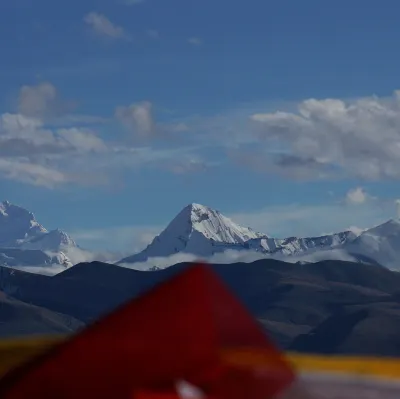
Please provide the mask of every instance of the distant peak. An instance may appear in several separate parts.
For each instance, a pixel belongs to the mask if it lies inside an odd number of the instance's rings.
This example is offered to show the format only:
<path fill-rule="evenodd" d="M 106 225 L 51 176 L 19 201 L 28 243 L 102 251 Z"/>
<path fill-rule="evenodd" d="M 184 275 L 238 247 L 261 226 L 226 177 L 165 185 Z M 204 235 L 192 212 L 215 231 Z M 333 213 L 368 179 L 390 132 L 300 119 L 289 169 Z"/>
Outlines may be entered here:
<path fill-rule="evenodd" d="M 45 228 L 37 222 L 33 213 L 26 209 L 18 205 L 12 204 L 10 201 L 6 200 L 0 203 L 0 245 L 3 247 L 21 247 L 37 237 L 48 232 Z"/>
<path fill-rule="evenodd" d="M 212 208 L 209 207 L 201 204 L 195 203 L 191 203 L 184 208 L 193 211 L 202 211 L 206 212 L 208 211 L 212 211 Z"/>
<path fill-rule="evenodd" d="M 18 209 L 22 211 L 24 211 L 30 213 L 27 209 L 23 207 L 10 202 L 11 201 L 5 200 L 4 201 L 0 203 L 0 207 L 4 209 Z"/>
<path fill-rule="evenodd" d="M 192 223 L 196 224 L 210 219 L 211 218 L 217 218 L 222 216 L 220 212 L 207 206 L 201 204 L 195 203 L 191 203 L 184 208 L 181 212 L 180 215 L 188 219 Z"/>
<path fill-rule="evenodd" d="M 202 215 L 207 215 L 211 213 L 217 213 L 213 209 L 203 205 L 196 203 L 190 203 L 182 209 L 178 216 L 188 219 L 196 219 Z"/>
<path fill-rule="evenodd" d="M 389 224 L 400 225 L 400 218 L 393 218 L 389 220 L 384 224 Z"/>
<path fill-rule="evenodd" d="M 365 230 L 364 234 L 370 235 L 387 236 L 396 235 L 400 234 L 400 219 L 396 218 L 397 219 L 391 219 L 387 221 L 369 229 Z"/>
<path fill-rule="evenodd" d="M 207 206 L 197 203 L 192 203 L 183 208 L 182 210 L 167 227 L 164 234 L 170 234 L 173 236 L 191 236 L 193 232 L 199 233 L 208 239 L 218 242 L 231 243 L 241 243 L 253 238 L 265 237 L 265 235 L 239 225 L 218 211 Z"/>
<path fill-rule="evenodd" d="M 400 227 L 400 219 L 398 218 L 394 218 L 387 220 L 387 221 L 380 224 L 368 230 L 371 230 L 375 228 L 384 227 L 394 227 L 392 228 Z"/>
<path fill-rule="evenodd" d="M 0 203 L 0 209 L 4 212 L 6 212 L 12 208 L 15 208 L 15 205 L 10 202 L 6 200 Z"/>
<path fill-rule="evenodd" d="M 3 214 L 6 213 L 10 214 L 11 213 L 26 214 L 32 216 L 30 217 L 34 217 L 32 213 L 26 209 L 20 206 L 14 204 L 7 200 L 4 201 L 0 203 L 0 208 L 3 212 Z"/>

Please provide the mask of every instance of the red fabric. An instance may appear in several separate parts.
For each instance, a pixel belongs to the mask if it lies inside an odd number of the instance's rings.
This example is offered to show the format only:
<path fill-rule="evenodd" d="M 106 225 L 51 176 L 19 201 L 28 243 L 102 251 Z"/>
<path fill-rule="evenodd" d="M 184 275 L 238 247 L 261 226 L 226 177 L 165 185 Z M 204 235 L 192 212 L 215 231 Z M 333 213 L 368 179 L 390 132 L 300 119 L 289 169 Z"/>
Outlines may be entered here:
<path fill-rule="evenodd" d="M 176 393 L 161 393 L 149 391 L 138 391 L 133 395 L 131 399 L 191 399 L 190 397 L 186 397 L 180 396 Z M 200 399 L 218 399 L 215 397 L 208 396 L 207 397 L 203 397 Z"/>
<path fill-rule="evenodd" d="M 141 389 L 170 392 L 174 392 L 176 380 L 186 380 L 211 395 L 223 399 L 266 399 L 281 391 L 293 381 L 294 374 L 282 356 L 267 339 L 262 329 L 211 270 L 208 266 L 198 265 L 190 268 L 137 299 L 133 300 L 42 357 L 14 371 L 0 381 L 0 395 L 2 399 L 50 398 L 69 399 L 105 398 L 130 399 Z M 221 355 L 221 351 L 245 347 L 252 348 L 268 353 L 275 365 L 269 374 L 259 376 L 253 367 L 229 364 Z"/>
<path fill-rule="evenodd" d="M 137 391 L 132 397 L 131 399 L 181 399 L 181 397 L 176 393 L 161 393 L 149 391 Z"/>

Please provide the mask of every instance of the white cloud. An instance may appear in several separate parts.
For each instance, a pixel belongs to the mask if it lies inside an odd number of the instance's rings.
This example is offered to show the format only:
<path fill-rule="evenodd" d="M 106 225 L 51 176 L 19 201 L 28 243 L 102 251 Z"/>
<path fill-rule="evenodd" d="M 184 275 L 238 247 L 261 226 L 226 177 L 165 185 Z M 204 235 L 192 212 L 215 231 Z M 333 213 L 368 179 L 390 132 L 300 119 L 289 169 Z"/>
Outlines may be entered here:
<path fill-rule="evenodd" d="M 295 263 L 299 261 L 309 262 L 313 263 L 326 260 L 336 260 L 353 262 L 358 260 L 356 258 L 345 251 L 340 249 L 336 249 L 332 250 L 312 251 L 303 255 L 293 256 L 288 257 L 282 256 L 276 256 L 272 258 L 280 260 L 291 263 Z"/>
<path fill-rule="evenodd" d="M 0 154 L 8 157 L 19 156 L 24 156 L 29 157 L 39 154 L 55 154 L 77 152 L 105 151 L 106 147 L 105 143 L 90 129 L 82 128 L 70 128 L 48 129 L 43 127 L 43 123 L 38 119 L 31 118 L 18 114 L 11 114 L 7 113 L 0 116 Z"/>
<path fill-rule="evenodd" d="M 84 20 L 86 24 L 90 27 L 93 33 L 99 36 L 104 38 L 115 39 L 129 39 L 129 36 L 122 27 L 115 24 L 110 21 L 106 16 L 96 12 L 91 12 L 85 16 Z"/>
<path fill-rule="evenodd" d="M 134 147 L 129 143 L 120 143 L 116 141 L 104 141 L 93 129 L 82 127 L 59 127 L 47 128 L 40 119 L 27 117 L 23 115 L 6 113 L 0 116 L 0 176 L 26 183 L 52 188 L 61 185 L 78 183 L 86 185 L 115 183 L 119 180 L 116 176 L 121 170 L 134 169 L 140 167 L 162 167 L 174 173 L 193 172 L 199 171 L 205 167 L 205 163 L 198 157 L 193 154 L 194 148 L 187 148 L 183 149 L 178 147 L 158 149 L 154 147 Z M 152 135 L 168 131 L 162 126 L 156 126 L 151 116 L 151 104 L 146 103 L 131 106 L 119 109 L 118 117 L 131 129 L 134 137 Z"/>
<path fill-rule="evenodd" d="M 73 265 L 84 262 L 91 262 L 96 261 L 110 263 L 114 263 L 120 260 L 125 256 L 128 255 L 124 252 L 113 251 L 99 250 L 94 250 L 92 251 L 85 249 L 74 247 L 76 248 L 69 248 L 67 252 L 67 256 L 71 261 Z"/>
<path fill-rule="evenodd" d="M 97 184 L 103 184 L 106 180 L 104 174 L 99 174 L 95 167 L 87 163 L 82 168 L 76 169 L 71 160 L 77 161 L 77 157 L 86 158 L 91 155 L 113 151 L 112 147 L 102 140 L 94 130 L 84 127 L 73 126 L 72 122 L 81 123 L 80 115 L 67 115 L 60 120 L 58 116 L 60 112 L 66 110 L 66 105 L 60 100 L 55 86 L 48 82 L 33 86 L 22 86 L 18 102 L 19 113 L 5 113 L 0 116 L 0 177 L 42 187 L 50 188 L 73 183 L 88 185 Z M 84 122 L 93 123 L 93 118 L 84 117 Z M 49 127 L 48 122 L 52 122 L 53 127 Z M 49 117 L 57 117 L 54 119 L 45 120 Z"/>
<path fill-rule="evenodd" d="M 396 91 L 391 98 L 368 97 L 350 101 L 335 99 L 309 99 L 298 104 L 297 112 L 278 112 L 252 114 L 251 119 L 258 138 L 267 145 L 265 152 L 259 154 L 258 162 L 271 172 L 278 171 L 292 177 L 325 178 L 335 176 L 344 177 L 353 176 L 368 179 L 400 178 L 400 94 Z M 271 147 L 280 149 L 274 154 L 268 151 Z M 257 156 L 253 154 L 252 159 L 256 163 Z"/>
<path fill-rule="evenodd" d="M 360 187 L 356 187 L 358 188 L 351 189 L 347 192 L 346 197 L 346 201 L 350 204 L 362 204 L 366 202 L 368 200 L 369 196 L 366 191 L 362 188 Z"/>
<path fill-rule="evenodd" d="M 127 106 L 123 105 L 116 107 L 114 114 L 116 121 L 124 127 L 129 134 L 132 140 L 144 141 L 157 139 L 175 141 L 174 148 L 181 143 L 181 147 L 191 144 L 192 150 L 195 146 L 197 151 L 200 147 L 199 145 L 194 146 L 194 135 L 183 134 L 189 132 L 190 128 L 185 122 L 177 120 L 171 120 L 167 122 L 158 122 L 154 115 L 154 105 L 149 101 L 139 101 L 131 104 Z"/>
<path fill-rule="evenodd" d="M 113 264 L 129 254 L 115 252 L 99 251 L 90 251 L 79 248 L 69 248 L 67 252 L 67 256 L 71 261 L 74 266 L 79 263 L 96 261 L 101 262 L 109 263 Z M 38 266 L 17 266 L 12 268 L 24 271 L 37 274 L 41 274 L 51 276 L 58 274 L 66 270 L 66 267 L 58 264 L 52 264 L 54 265 Z"/>
<path fill-rule="evenodd" d="M 120 106 L 116 108 L 115 113 L 116 119 L 121 123 L 135 135 L 143 138 L 147 138 L 156 135 L 156 125 L 153 118 L 152 111 L 152 104 L 147 101 L 132 104 L 129 106 Z"/>
<path fill-rule="evenodd" d="M 84 170 L 66 172 L 65 168 L 73 154 L 84 156 L 94 153 L 105 153 L 108 149 L 105 142 L 89 129 L 83 128 L 69 128 L 49 129 L 44 127 L 40 119 L 27 117 L 23 115 L 6 113 L 0 116 L 0 177 L 49 188 L 75 182 L 86 183 L 96 181 L 92 176 L 85 181 L 87 177 Z"/>
<path fill-rule="evenodd" d="M 358 261 L 351 254 L 339 249 L 334 250 L 311 252 L 303 255 L 293 256 L 276 255 L 270 256 L 254 251 L 240 251 L 228 250 L 209 257 L 201 258 L 195 255 L 187 253 L 180 253 L 165 257 L 150 258 L 145 262 L 119 264 L 117 266 L 135 270 L 147 271 L 153 267 L 166 268 L 180 263 L 191 262 L 204 262 L 214 264 L 230 264 L 239 262 L 248 263 L 263 259 L 273 259 L 280 260 L 291 263 L 295 263 L 301 261 L 314 263 L 325 260 Z M 53 276 L 66 270 L 65 267 L 59 265 L 43 266 L 45 267 L 29 266 L 13 267 L 17 269 L 28 272 Z M 113 253 L 107 254 L 95 253 L 87 252 L 86 257 L 85 255 L 75 259 L 81 262 L 87 262 L 98 261 L 115 264 L 116 261 L 121 259 L 124 256 L 117 257 Z"/>
<path fill-rule="evenodd" d="M 70 147 L 75 149 L 80 152 L 103 152 L 107 151 L 107 147 L 104 141 L 98 137 L 97 137 L 95 133 L 89 130 L 85 129 L 71 128 L 66 129 L 58 129 L 55 133 L 56 137 L 60 138 L 66 142 Z"/>
<path fill-rule="evenodd" d="M 20 124 L 25 123 L 22 121 L 23 117 L 30 123 L 34 120 L 36 125 L 41 125 L 45 123 L 54 127 L 59 126 L 63 127 L 67 126 L 104 124 L 108 119 L 92 115 L 84 115 L 72 113 L 76 105 L 73 101 L 66 101 L 60 95 L 56 87 L 51 82 L 43 82 L 36 85 L 25 85 L 20 88 L 17 104 L 17 113 L 8 115 L 20 115 Z"/>
<path fill-rule="evenodd" d="M 18 99 L 18 113 L 22 115 L 30 118 L 47 119 L 61 116 L 72 110 L 74 103 L 69 101 L 64 101 L 60 96 L 55 86 L 49 82 L 43 82 L 33 86 L 26 85 L 20 88 Z"/>
<path fill-rule="evenodd" d="M 36 86 L 23 86 L 20 91 L 19 99 L 18 104 L 18 110 L 20 114 L 30 117 L 41 117 L 45 115 L 52 110 L 56 101 L 57 97 L 57 92 L 55 86 L 48 82 L 44 82 Z"/>
<path fill-rule="evenodd" d="M 203 40 L 201 38 L 197 37 L 191 37 L 187 39 L 187 42 L 192 45 L 197 46 L 199 46 L 203 44 Z"/>
<path fill-rule="evenodd" d="M 70 182 L 70 178 L 62 172 L 56 169 L 47 167 L 39 164 L 35 164 L 24 159 L 8 159 L 0 158 L 0 176 L 7 179 L 44 187 L 48 188 L 52 188 L 57 185 L 64 184 Z"/>
<path fill-rule="evenodd" d="M 139 168 L 163 168 L 177 174 L 202 170 L 206 164 L 196 154 L 197 148 L 175 145 L 161 147 L 139 145 L 117 136 L 102 138 L 93 125 L 107 123 L 113 120 L 85 115 L 63 113 L 68 107 L 59 97 L 55 86 L 48 82 L 33 86 L 25 86 L 21 88 L 18 104 L 19 113 L 8 113 L 0 114 L 0 177 L 25 183 L 50 188 L 75 184 L 86 185 L 102 185 L 111 183 L 114 187 L 121 184 L 122 172 Z M 180 135 L 187 130 L 183 123 L 158 124 L 154 121 L 152 105 L 148 100 L 126 106 L 116 107 L 115 118 L 128 129 L 131 139 L 171 138 L 170 133 Z"/>
<path fill-rule="evenodd" d="M 257 260 L 266 258 L 266 256 L 254 251 L 239 251 L 227 250 L 227 251 L 219 253 L 207 258 L 200 258 L 195 255 L 187 253 L 180 253 L 165 257 L 159 257 L 151 258 L 145 262 L 140 262 L 132 264 L 128 263 L 119 264 L 119 266 L 129 268 L 136 270 L 147 270 L 155 266 L 161 268 L 165 268 L 179 263 L 188 262 L 205 261 L 211 263 L 229 263 L 242 262 L 249 263 Z"/>
<path fill-rule="evenodd" d="M 327 251 L 312 251 L 303 255 L 294 256 L 276 255 L 271 256 L 254 251 L 241 251 L 229 250 L 213 255 L 209 257 L 201 258 L 195 255 L 187 253 L 180 253 L 165 257 L 159 257 L 151 258 L 144 262 L 140 262 L 132 264 L 128 263 L 119 264 L 119 266 L 131 269 L 145 271 L 154 267 L 165 268 L 179 263 L 192 262 L 204 262 L 214 264 L 229 264 L 241 262 L 248 263 L 263 259 L 271 259 L 280 260 L 291 263 L 295 263 L 301 261 L 310 262 L 312 263 L 327 260 L 356 261 L 355 258 L 345 251 L 338 249 Z"/>
<path fill-rule="evenodd" d="M 43 125 L 40 119 L 28 117 L 24 116 L 25 115 L 17 114 L 7 113 L 0 115 L 0 135 L 9 134 L 18 134 L 21 132 L 25 132 L 32 133 L 34 132 Z"/>

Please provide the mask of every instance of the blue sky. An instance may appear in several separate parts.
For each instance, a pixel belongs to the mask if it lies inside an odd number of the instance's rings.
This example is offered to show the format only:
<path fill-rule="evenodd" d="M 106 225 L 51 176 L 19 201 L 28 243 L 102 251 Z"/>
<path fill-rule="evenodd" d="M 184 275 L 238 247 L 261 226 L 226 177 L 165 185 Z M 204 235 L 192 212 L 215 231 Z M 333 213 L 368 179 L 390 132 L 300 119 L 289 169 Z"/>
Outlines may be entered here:
<path fill-rule="evenodd" d="M 187 203 L 198 202 L 218 209 L 241 223 L 277 236 L 321 234 L 354 226 L 364 228 L 396 215 L 396 201 L 400 193 L 400 96 L 395 90 L 400 89 L 399 24 L 400 3 L 396 1 L 349 1 L 323 2 L 319 0 L 240 1 L 230 0 L 144 0 L 139 2 L 112 0 L 57 2 L 53 0 L 14 0 L 0 3 L 0 42 L 2 53 L 0 68 L 0 187 L 2 197 L 32 210 L 47 228 L 65 228 L 85 247 L 126 250 L 139 247 L 168 222 Z"/>

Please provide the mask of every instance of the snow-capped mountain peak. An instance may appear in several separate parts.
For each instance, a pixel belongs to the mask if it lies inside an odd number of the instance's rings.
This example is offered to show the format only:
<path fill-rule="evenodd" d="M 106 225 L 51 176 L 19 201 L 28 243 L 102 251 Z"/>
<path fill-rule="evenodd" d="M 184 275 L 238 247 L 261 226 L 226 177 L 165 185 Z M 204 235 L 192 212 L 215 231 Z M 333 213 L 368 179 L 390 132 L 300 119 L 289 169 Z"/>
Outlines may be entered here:
<path fill-rule="evenodd" d="M 72 265 L 68 257 L 68 250 L 78 247 L 73 239 L 65 232 L 58 229 L 49 231 L 37 221 L 33 213 L 20 206 L 13 204 L 8 201 L 3 201 L 0 205 L 0 264 L 14 266 L 19 264 L 28 265 L 31 261 L 31 265 L 51 264 Z"/>
<path fill-rule="evenodd" d="M 177 216 L 166 229 L 167 230 L 181 229 L 183 226 L 187 227 L 187 232 L 191 232 L 195 231 L 203 235 L 209 239 L 217 242 L 234 244 L 243 243 L 253 238 L 267 237 L 263 234 L 255 232 L 249 228 L 243 227 L 237 224 L 227 217 L 222 214 L 218 211 L 206 206 L 196 203 L 192 203 L 185 207 Z"/>
<path fill-rule="evenodd" d="M 27 240 L 41 234 L 46 234 L 47 230 L 42 225 L 37 222 L 33 213 L 19 206 L 12 204 L 8 201 L 3 201 L 0 205 L 0 246 L 12 247 L 17 246 L 19 242 Z"/>
<path fill-rule="evenodd" d="M 362 234 L 365 234 L 377 236 L 384 236 L 386 237 L 400 234 L 400 219 L 391 219 L 379 225 L 369 229 L 363 232 Z"/>
<path fill-rule="evenodd" d="M 337 248 L 351 242 L 356 238 L 355 234 L 349 231 L 317 237 L 306 238 L 292 237 L 280 239 L 270 237 L 246 227 L 242 227 L 218 211 L 203 205 L 192 203 L 184 208 L 159 235 L 152 242 L 146 249 L 137 254 L 121 260 L 117 263 L 132 263 L 146 261 L 151 258 L 167 257 L 179 253 L 185 253 L 204 258 L 229 250 L 242 251 L 249 250 L 267 256 L 283 256 L 300 255 L 310 251 L 327 250 Z"/>
<path fill-rule="evenodd" d="M 351 243 L 346 248 L 349 252 L 359 254 L 370 257 L 382 265 L 395 270 L 400 270 L 399 261 L 398 261 L 400 253 L 399 251 L 400 245 L 400 219 L 391 219 L 379 225 L 366 230 Z"/>
<path fill-rule="evenodd" d="M 198 256 L 205 257 L 229 248 L 242 247 L 244 243 L 251 239 L 266 237 L 268 236 L 254 231 L 249 228 L 242 227 L 218 211 L 206 206 L 196 203 L 192 203 L 182 209 L 166 228 L 153 241 L 145 250 L 138 254 L 127 258 L 120 261 L 119 263 L 144 261 L 149 258 L 169 256 L 176 253 L 181 252 L 193 254 Z"/>
<path fill-rule="evenodd" d="M 38 249 L 46 251 L 59 251 L 65 249 L 67 250 L 72 247 L 77 247 L 77 245 L 73 239 L 65 232 L 59 229 L 49 231 L 45 234 L 40 234 L 28 241 L 21 244 L 24 249 Z"/>

